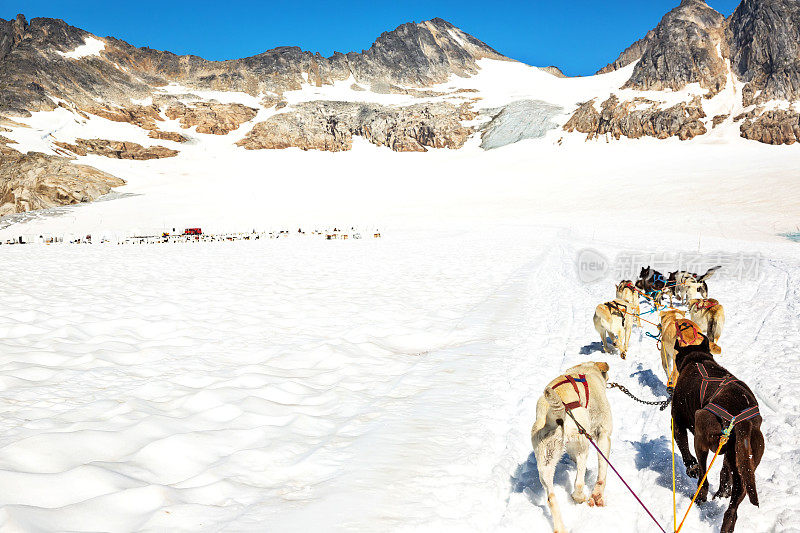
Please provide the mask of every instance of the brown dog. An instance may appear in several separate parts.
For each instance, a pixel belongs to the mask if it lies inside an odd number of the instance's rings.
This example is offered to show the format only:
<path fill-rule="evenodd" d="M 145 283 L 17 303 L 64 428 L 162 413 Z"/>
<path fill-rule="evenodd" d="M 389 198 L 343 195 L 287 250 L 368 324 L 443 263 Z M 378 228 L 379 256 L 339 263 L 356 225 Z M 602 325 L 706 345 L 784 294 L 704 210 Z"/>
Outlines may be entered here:
<path fill-rule="evenodd" d="M 732 533 L 736 524 L 738 507 L 747 494 L 753 505 L 759 506 L 755 477 L 755 471 L 764 452 L 764 439 L 760 429 L 762 421 L 755 396 L 747 386 L 714 361 L 708 339 L 698 330 L 680 326 L 675 343 L 677 367 L 679 374 L 673 395 L 672 412 L 674 423 L 674 437 L 681 453 L 688 475 L 701 479 L 705 476 L 708 453 L 717 451 L 724 429 L 732 427 L 730 439 L 721 449 L 720 453 L 724 458 L 719 490 L 715 496 L 723 496 L 730 488 L 731 502 L 724 515 L 721 533 Z M 698 502 L 707 500 L 708 481 L 699 486 Z M 694 434 L 694 444 L 697 461 L 692 455 L 688 446 L 687 430 Z"/>

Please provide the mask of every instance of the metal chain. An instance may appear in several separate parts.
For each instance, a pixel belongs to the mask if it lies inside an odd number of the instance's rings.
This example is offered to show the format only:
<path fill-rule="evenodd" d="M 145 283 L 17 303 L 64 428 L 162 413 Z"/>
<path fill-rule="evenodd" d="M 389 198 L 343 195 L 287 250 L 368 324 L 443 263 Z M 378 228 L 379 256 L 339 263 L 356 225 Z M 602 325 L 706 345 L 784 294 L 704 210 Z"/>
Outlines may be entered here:
<path fill-rule="evenodd" d="M 635 396 L 624 386 L 614 382 L 607 383 L 607 388 L 617 388 L 625 394 L 634 400 L 640 403 L 648 405 L 658 405 L 662 411 L 668 406 L 672 399 L 672 394 L 666 400 L 660 401 L 648 401 L 640 399 Z"/>

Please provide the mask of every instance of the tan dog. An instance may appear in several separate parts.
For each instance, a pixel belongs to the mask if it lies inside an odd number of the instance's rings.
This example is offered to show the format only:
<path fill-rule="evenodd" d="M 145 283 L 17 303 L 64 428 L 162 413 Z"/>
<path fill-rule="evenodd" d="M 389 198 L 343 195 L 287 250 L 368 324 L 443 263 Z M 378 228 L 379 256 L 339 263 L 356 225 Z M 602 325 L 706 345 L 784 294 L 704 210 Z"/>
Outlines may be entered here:
<path fill-rule="evenodd" d="M 724 308 L 716 299 L 693 299 L 688 302 L 688 308 L 691 320 L 696 323 L 704 334 L 708 337 L 710 342 L 717 344 L 721 335 L 725 320 Z"/>
<path fill-rule="evenodd" d="M 667 387 L 673 387 L 679 376 L 675 364 L 676 347 L 675 349 L 676 340 L 680 339 L 682 342 L 681 347 L 691 344 L 700 343 L 699 339 L 702 335 L 701 328 L 694 322 L 685 318 L 683 312 L 678 310 L 671 310 L 660 313 L 661 324 L 660 329 L 660 335 L 662 365 L 668 378 Z M 710 340 L 710 353 L 715 354 L 721 353 L 721 348 Z"/>
<path fill-rule="evenodd" d="M 684 318 L 684 312 L 677 310 L 670 310 L 660 312 L 660 337 L 662 366 L 667 377 L 667 387 L 673 387 L 677 378 L 677 371 L 675 367 L 675 342 L 677 335 L 677 331 L 676 320 Z"/>
<path fill-rule="evenodd" d="M 629 303 L 631 312 L 635 315 L 635 320 L 637 327 L 641 328 L 640 310 L 639 301 L 639 294 L 637 293 L 633 284 L 630 280 L 623 280 L 616 286 L 616 298 L 621 299 Z"/>
<path fill-rule="evenodd" d="M 566 532 L 553 489 L 553 480 L 556 467 L 565 451 L 575 461 L 577 468 L 572 499 L 579 504 L 587 501 L 590 506 L 604 506 L 604 492 L 607 470 L 607 463 L 598 454 L 598 471 L 597 480 L 588 502 L 584 492 L 586 463 L 588 454 L 589 442 L 579 431 L 575 422 L 566 412 L 568 408 L 577 421 L 591 436 L 607 458 L 610 451 L 612 424 L 611 412 L 606 393 L 609 365 L 604 362 L 586 362 L 568 369 L 565 373 L 549 383 L 537 403 L 537 419 L 532 429 L 531 436 L 540 480 L 545 490 L 556 533 Z"/>
<path fill-rule="evenodd" d="M 593 319 L 594 325 L 601 338 L 603 352 L 610 353 L 607 342 L 607 337 L 611 337 L 614 347 L 618 349 L 622 358 L 625 359 L 629 344 L 632 327 L 635 318 L 632 313 L 632 305 L 619 297 L 613 301 L 597 305 Z"/>

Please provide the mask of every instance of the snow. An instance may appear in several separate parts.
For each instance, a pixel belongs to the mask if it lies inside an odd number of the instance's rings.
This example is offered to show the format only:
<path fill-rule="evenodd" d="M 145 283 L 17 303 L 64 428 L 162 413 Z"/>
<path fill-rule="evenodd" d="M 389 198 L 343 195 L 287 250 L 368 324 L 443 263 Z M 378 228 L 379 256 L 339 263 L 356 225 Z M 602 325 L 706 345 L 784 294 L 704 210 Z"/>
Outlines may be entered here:
<path fill-rule="evenodd" d="M 60 55 L 68 59 L 82 59 L 95 56 L 99 57 L 101 51 L 105 50 L 105 43 L 101 40 L 93 36 L 89 36 L 84 39 L 84 44 L 80 45 L 73 50 L 68 52 L 56 52 Z"/>
<path fill-rule="evenodd" d="M 691 250 L 696 243 L 663 231 L 657 244 L 620 228 L 594 239 L 561 226 L 487 226 L 478 228 L 411 230 L 375 240 L 332 242 L 304 239 L 200 245 L 4 247 L 0 321 L 0 406 L 6 414 L 0 435 L 1 521 L 3 530 L 279 530 L 547 531 L 550 521 L 532 457 L 529 434 L 541 388 L 566 367 L 583 360 L 608 360 L 612 376 L 642 397 L 664 397 L 659 358 L 652 339 L 635 335 L 628 361 L 600 354 L 590 316 L 595 304 L 611 297 L 611 281 L 585 286 L 576 277 L 573 260 L 587 245 L 609 255 L 628 249 Z M 727 306 L 722 362 L 754 388 L 761 401 L 768 450 L 757 474 L 762 507 L 740 506 L 739 531 L 792 531 L 800 516 L 788 502 L 798 494 L 798 401 L 792 391 L 797 373 L 798 262 L 795 244 L 712 239 L 705 246 L 714 250 L 760 252 L 770 259 L 759 279 L 743 283 L 721 276 L 711 282 L 711 293 Z M 615 418 L 612 461 L 664 524 L 671 523 L 668 415 L 608 391 Z M 557 493 L 570 531 L 616 532 L 622 518 L 630 531 L 652 531 L 652 525 L 618 480 L 609 476 L 606 509 L 591 509 L 568 501 L 574 467 L 564 460 L 557 476 Z M 714 531 L 725 507 L 716 501 L 690 513 L 688 531 Z M 678 508 L 686 509 L 694 483 L 679 470 Z M 770 372 L 763 372 L 763 354 L 770 354 Z"/>

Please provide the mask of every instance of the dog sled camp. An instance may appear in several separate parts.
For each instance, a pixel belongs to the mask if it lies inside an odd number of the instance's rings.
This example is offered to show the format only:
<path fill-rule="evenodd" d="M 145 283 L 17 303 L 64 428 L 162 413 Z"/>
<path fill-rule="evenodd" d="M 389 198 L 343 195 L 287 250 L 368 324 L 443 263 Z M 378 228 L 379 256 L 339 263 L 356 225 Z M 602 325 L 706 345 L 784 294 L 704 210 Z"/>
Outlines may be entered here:
<path fill-rule="evenodd" d="M 327 226 L 305 230 L 301 227 L 294 230 L 285 229 L 240 231 L 232 232 L 205 232 L 199 227 L 186 228 L 181 231 L 175 228 L 159 230 L 118 232 L 102 232 L 93 234 L 33 234 L 19 235 L 12 239 L 0 240 L 0 245 L 42 244 L 46 245 L 61 244 L 117 244 L 121 245 L 144 244 L 204 243 L 280 239 L 292 237 L 310 237 L 322 240 L 359 240 L 363 238 L 381 239 L 380 230 L 371 228 Z"/>
<path fill-rule="evenodd" d="M 614 349 L 622 359 L 626 358 L 633 327 L 654 326 L 657 332 L 646 332 L 660 353 L 664 380 L 669 396 L 665 401 L 648 401 L 637 398 L 623 385 L 609 381 L 610 364 L 603 362 L 587 362 L 569 368 L 547 385 L 536 406 L 536 420 L 530 433 L 540 481 L 545 491 L 555 533 L 567 532 L 554 489 L 555 470 L 565 452 L 577 465 L 571 498 L 575 503 L 601 507 L 605 505 L 604 495 L 609 467 L 651 519 L 655 528 L 663 533 L 681 531 L 693 505 L 708 501 L 710 469 L 719 458 L 722 466 L 715 498 L 730 498 L 722 519 L 720 533 L 733 533 L 738 517 L 738 508 L 746 496 L 755 507 L 759 505 L 756 472 L 765 450 L 765 440 L 761 430 L 762 418 L 757 399 L 751 389 L 722 366 L 716 359 L 723 353 L 719 343 L 725 319 L 724 309 L 718 300 L 710 298 L 707 281 L 721 266 L 710 268 L 704 275 L 676 270 L 667 277 L 649 266 L 642 269 L 637 281 L 624 280 L 616 284 L 616 298 L 597 306 L 592 320 L 601 340 L 602 352 L 609 353 Z M 662 524 L 614 466 L 611 457 L 612 408 L 606 390 L 618 388 L 632 400 L 664 410 L 671 405 L 670 417 L 673 508 L 672 524 Z M 697 479 L 697 487 L 685 511 L 679 512 L 676 495 L 676 445 L 687 476 Z M 598 458 L 597 477 L 589 497 L 584 492 L 587 457 L 590 445 L 596 450 Z M 689 443 L 689 434 L 693 435 L 693 447 Z M 642 317 L 651 313 L 652 320 Z M 615 400 L 618 409 L 623 407 Z"/>

